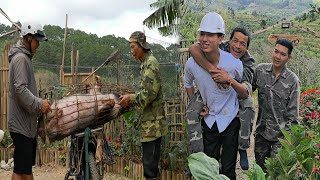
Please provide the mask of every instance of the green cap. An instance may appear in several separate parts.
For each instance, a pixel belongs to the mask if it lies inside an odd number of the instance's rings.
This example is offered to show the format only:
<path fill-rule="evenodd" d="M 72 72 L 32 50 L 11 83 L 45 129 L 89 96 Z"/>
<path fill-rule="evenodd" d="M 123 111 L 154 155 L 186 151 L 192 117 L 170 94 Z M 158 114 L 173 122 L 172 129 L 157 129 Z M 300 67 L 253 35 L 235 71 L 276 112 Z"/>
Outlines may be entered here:
<path fill-rule="evenodd" d="M 136 31 L 132 33 L 129 39 L 129 42 L 136 42 L 140 44 L 140 46 L 147 50 L 150 50 L 151 47 L 149 43 L 146 42 L 146 37 L 144 33 L 140 31 Z"/>

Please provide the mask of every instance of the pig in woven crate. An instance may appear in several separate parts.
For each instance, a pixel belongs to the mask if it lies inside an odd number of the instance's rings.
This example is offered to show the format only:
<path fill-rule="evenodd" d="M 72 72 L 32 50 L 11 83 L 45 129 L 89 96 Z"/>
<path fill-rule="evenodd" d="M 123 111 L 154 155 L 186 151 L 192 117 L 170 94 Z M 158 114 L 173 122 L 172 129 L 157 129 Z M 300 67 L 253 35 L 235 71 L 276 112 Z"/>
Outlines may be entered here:
<path fill-rule="evenodd" d="M 87 127 L 93 128 L 104 124 L 116 118 L 122 114 L 124 110 L 119 104 L 119 100 L 118 95 L 114 94 L 81 94 L 77 95 L 74 95 L 62 98 L 62 99 L 54 101 L 51 106 L 52 111 L 43 116 L 39 118 L 38 129 L 38 133 L 42 140 L 46 143 L 46 135 L 50 143 L 58 140 L 60 140 L 70 135 L 78 132 L 82 132 Z"/>

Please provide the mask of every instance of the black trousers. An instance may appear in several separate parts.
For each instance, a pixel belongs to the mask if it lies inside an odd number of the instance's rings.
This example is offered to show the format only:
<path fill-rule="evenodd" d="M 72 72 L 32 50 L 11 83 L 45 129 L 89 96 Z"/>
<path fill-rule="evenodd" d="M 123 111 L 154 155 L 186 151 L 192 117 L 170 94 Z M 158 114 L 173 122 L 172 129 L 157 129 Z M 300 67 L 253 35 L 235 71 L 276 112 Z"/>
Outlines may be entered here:
<path fill-rule="evenodd" d="M 156 178 L 159 172 L 158 165 L 160 158 L 160 151 L 161 141 L 161 137 L 153 141 L 147 142 L 142 142 L 142 154 L 144 173 L 144 177 L 147 179 Z"/>
<path fill-rule="evenodd" d="M 36 138 L 29 138 L 23 135 L 18 133 L 10 132 L 11 137 L 13 141 L 14 147 L 15 145 L 14 152 L 14 156 L 13 154 L 14 160 L 14 167 L 13 172 L 17 174 L 21 174 L 30 175 L 32 174 L 32 166 L 35 165 L 36 155 Z"/>
<path fill-rule="evenodd" d="M 210 129 L 204 121 L 202 121 L 203 132 L 204 153 L 212 158 L 214 158 L 221 163 L 220 173 L 225 175 L 232 180 L 236 180 L 236 174 L 235 172 L 237 156 L 238 148 L 238 139 L 240 124 L 239 118 L 235 117 L 226 129 L 221 133 L 219 133 L 218 129 L 216 121 L 211 129 Z"/>

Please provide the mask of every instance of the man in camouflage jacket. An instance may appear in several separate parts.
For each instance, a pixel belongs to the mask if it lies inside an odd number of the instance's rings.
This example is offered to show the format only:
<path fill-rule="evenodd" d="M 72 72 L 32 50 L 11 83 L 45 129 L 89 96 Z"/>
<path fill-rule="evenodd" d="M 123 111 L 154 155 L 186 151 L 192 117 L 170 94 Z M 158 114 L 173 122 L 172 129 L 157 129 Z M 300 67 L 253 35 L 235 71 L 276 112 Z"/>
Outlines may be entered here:
<path fill-rule="evenodd" d="M 258 99 L 259 107 L 256 130 L 255 133 L 255 157 L 257 164 L 265 170 L 264 162 L 267 157 L 274 157 L 278 149 L 281 145 L 278 139 L 284 137 L 280 129 L 290 130 L 290 125 L 298 123 L 298 119 L 300 95 L 300 82 L 295 73 L 288 69 L 286 65 L 290 58 L 293 49 L 292 42 L 287 39 L 278 39 L 272 54 L 272 63 L 263 63 L 258 65 L 254 74 L 253 85 L 253 90 L 258 89 Z"/>
<path fill-rule="evenodd" d="M 248 50 L 250 43 L 251 38 L 249 31 L 245 28 L 240 26 L 233 29 L 230 37 L 230 41 L 220 44 L 220 49 L 231 53 L 235 58 L 239 58 L 243 64 L 243 75 L 242 79 L 241 84 L 245 86 L 248 94 L 247 98 L 239 98 L 239 111 L 238 116 L 240 120 L 239 139 L 238 137 L 240 160 L 240 164 L 242 169 L 247 170 L 249 166 L 246 150 L 250 147 L 250 138 L 252 127 L 253 120 L 255 113 L 253 102 L 252 93 L 252 88 L 251 84 L 253 79 L 254 67 L 254 58 L 249 54 Z M 188 124 L 189 153 L 203 151 L 202 132 L 200 122 L 202 118 L 198 115 L 204 105 L 201 96 L 198 91 L 190 101 L 187 107 L 186 115 Z M 189 49 L 191 54 L 195 59 L 196 62 L 207 70 L 213 72 L 219 76 L 220 72 L 216 72 L 216 68 L 206 63 L 205 58 L 198 44 L 193 44 Z"/>
<path fill-rule="evenodd" d="M 139 90 L 134 94 L 128 94 L 120 96 L 120 105 L 125 108 L 130 106 L 134 106 L 138 107 L 140 112 L 139 117 L 140 130 L 141 136 L 143 160 L 144 173 L 145 179 L 156 179 L 158 175 L 158 165 L 160 157 L 160 153 L 161 137 L 166 135 L 168 132 L 168 125 L 166 120 L 162 103 L 163 96 L 162 91 L 159 64 L 155 57 L 150 54 L 150 44 L 146 42 L 146 37 L 143 32 L 137 31 L 131 34 L 129 41 L 132 55 L 141 62 L 140 69 L 141 78 Z"/>

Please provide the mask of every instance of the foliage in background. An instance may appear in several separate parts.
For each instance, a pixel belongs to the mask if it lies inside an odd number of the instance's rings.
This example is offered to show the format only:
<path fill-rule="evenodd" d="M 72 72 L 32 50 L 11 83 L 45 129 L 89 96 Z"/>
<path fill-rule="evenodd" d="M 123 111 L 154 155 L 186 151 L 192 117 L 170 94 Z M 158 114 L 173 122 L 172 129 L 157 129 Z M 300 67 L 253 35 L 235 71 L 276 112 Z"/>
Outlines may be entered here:
<path fill-rule="evenodd" d="M 6 148 L 13 143 L 12 139 L 8 130 L 5 130 L 4 132 L 4 136 L 2 141 L 0 143 L 0 147 L 2 148 Z"/>
<path fill-rule="evenodd" d="M 253 168 L 249 168 L 251 169 L 245 171 L 245 173 L 249 178 L 249 180 L 266 180 L 265 174 L 260 166 L 254 161 L 252 167 Z"/>
<path fill-rule="evenodd" d="M 285 138 L 280 140 L 282 147 L 278 151 L 275 158 L 271 159 L 267 159 L 266 164 L 268 179 L 300 179 L 311 180 L 320 178 L 319 169 L 320 165 L 319 156 L 320 130 L 319 126 L 309 128 L 299 125 L 291 126 L 291 132 L 282 131 Z"/>
<path fill-rule="evenodd" d="M 267 158 L 266 163 L 267 173 L 266 178 L 271 180 L 284 179 L 315 180 L 320 178 L 320 157 L 319 159 L 320 151 L 320 90 L 310 88 L 312 89 L 303 89 L 302 94 L 301 92 L 300 107 L 301 125 L 291 125 L 291 132 L 282 131 L 284 138 L 280 140 L 282 147 L 278 149 L 278 152 L 274 158 Z M 261 171 L 250 170 L 247 174 L 251 178 L 262 175 Z"/>
<path fill-rule="evenodd" d="M 157 0 L 157 1 L 151 4 L 150 7 L 152 9 L 157 9 L 153 13 L 144 20 L 143 23 L 145 25 L 149 28 L 158 28 L 159 32 L 163 35 L 165 36 L 177 34 L 179 21 L 181 17 L 185 14 L 186 8 L 186 2 L 188 2 L 189 1 L 181 0 Z"/>
<path fill-rule="evenodd" d="M 94 34 L 88 34 L 80 30 L 70 28 L 67 32 L 66 50 L 64 68 L 64 73 L 70 73 L 71 55 L 72 45 L 74 48 L 74 58 L 76 55 L 76 51 L 79 50 L 79 66 L 77 72 L 82 73 L 92 72 L 92 68 L 96 68 L 101 65 L 112 52 L 116 49 L 120 49 L 119 67 L 117 67 L 117 61 L 111 61 L 108 65 L 101 68 L 97 73 L 106 83 L 116 84 L 118 79 L 120 84 L 131 87 L 137 86 L 140 79 L 139 70 L 140 63 L 131 56 L 129 45 L 127 40 L 122 37 L 116 37 L 113 35 L 108 35 L 100 37 Z M 62 50 L 64 35 L 64 28 L 53 25 L 45 25 L 44 29 L 50 41 L 42 43 L 33 59 L 34 68 L 36 73 L 36 79 L 38 87 L 45 88 L 59 85 L 59 77 L 60 67 L 62 60 Z M 159 44 L 151 44 L 151 48 L 152 54 L 156 57 L 160 64 L 160 68 L 162 76 L 162 82 L 165 97 L 177 96 L 177 92 L 176 89 L 172 90 L 172 86 L 177 85 L 177 80 L 171 77 L 176 77 L 175 65 L 179 62 L 177 50 L 178 46 L 176 44 L 172 44 L 166 48 Z M 14 42 L 14 35 L 11 36 L 6 36 L 0 39 L 0 45 L 3 45 L 9 42 Z M 14 28 L 0 23 L 0 33 L 10 31 Z"/>
<path fill-rule="evenodd" d="M 301 93 L 300 106 L 300 116 L 302 116 L 302 122 L 306 127 L 310 128 L 320 126 L 320 90 L 318 89 L 310 89 Z"/>
<path fill-rule="evenodd" d="M 56 74 L 50 71 L 43 69 L 35 72 L 35 78 L 37 81 L 37 85 L 38 89 L 43 89 L 43 87 L 50 87 L 55 86 L 59 84 L 59 76 Z"/>
<path fill-rule="evenodd" d="M 130 157 L 131 159 L 140 161 L 141 159 L 141 146 L 140 137 L 139 124 L 138 115 L 136 111 L 134 110 L 130 111 L 129 111 L 124 114 L 123 115 L 126 125 L 126 130 L 121 132 L 127 132 L 121 136 L 123 136 L 123 138 L 118 142 L 122 142 L 122 146 L 119 147 L 125 150 L 121 150 L 128 156 L 126 157 Z"/>
<path fill-rule="evenodd" d="M 320 150 L 319 148 L 320 136 L 319 134 L 320 130 L 319 126 L 315 127 L 312 127 L 312 129 L 307 128 L 301 125 L 292 125 L 291 128 L 291 132 L 282 131 L 284 135 L 284 139 L 280 139 L 282 147 L 278 149 L 278 152 L 274 158 L 268 158 L 265 163 L 267 171 L 265 178 L 269 180 L 280 180 L 284 179 L 297 180 L 316 180 L 320 178 L 320 173 L 319 169 L 320 167 L 319 154 Z M 255 179 L 255 177 L 263 178 L 263 173 L 258 165 L 255 165 L 256 170 L 252 169 L 246 173 L 250 179 Z"/>
<path fill-rule="evenodd" d="M 186 167 L 186 165 L 184 161 L 181 161 L 181 160 L 186 159 L 187 155 L 187 144 L 184 142 L 182 141 L 177 144 L 173 145 L 167 155 L 167 156 L 165 155 L 164 157 L 167 157 L 169 161 L 169 168 L 167 168 L 171 171 L 181 171 L 183 172 Z M 179 161 L 180 159 L 180 162 Z"/>

